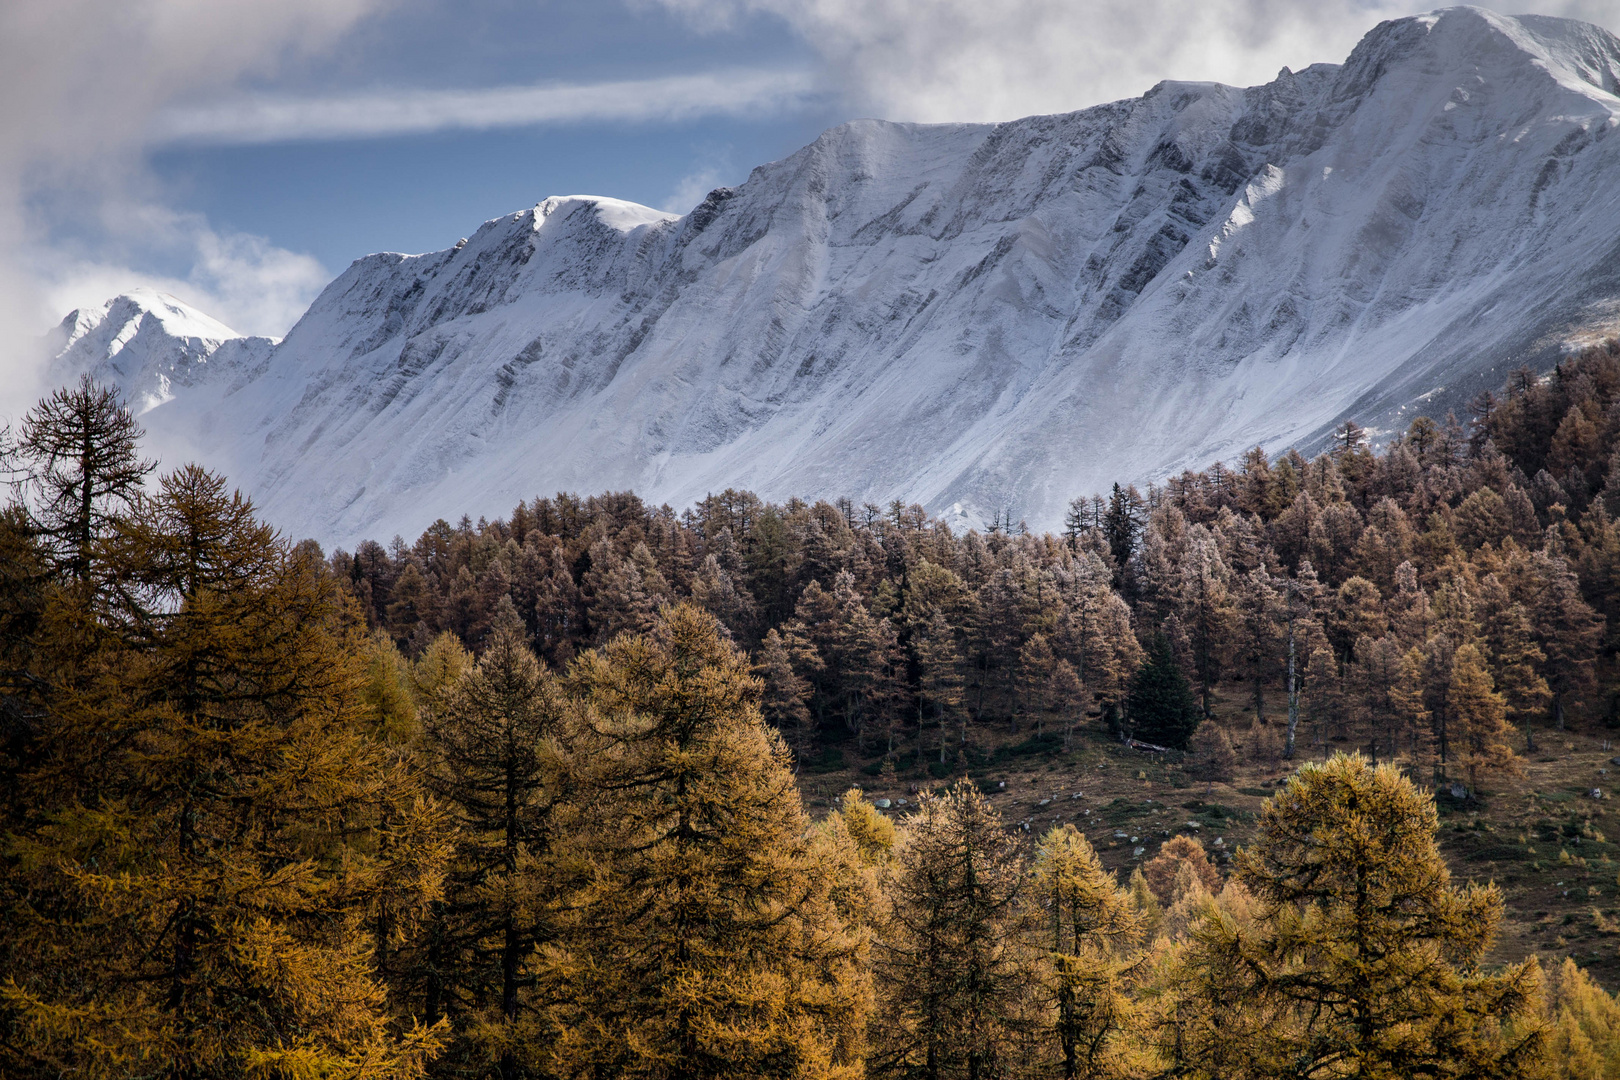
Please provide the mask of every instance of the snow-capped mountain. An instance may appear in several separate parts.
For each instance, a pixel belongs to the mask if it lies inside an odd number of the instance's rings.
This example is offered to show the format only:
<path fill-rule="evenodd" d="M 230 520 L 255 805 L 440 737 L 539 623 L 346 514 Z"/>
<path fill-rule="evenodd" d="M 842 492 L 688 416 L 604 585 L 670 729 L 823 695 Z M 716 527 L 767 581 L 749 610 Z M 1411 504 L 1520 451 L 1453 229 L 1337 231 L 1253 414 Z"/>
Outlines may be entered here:
<path fill-rule="evenodd" d="M 1620 328 L 1620 39 L 1581 22 L 1456 8 L 1378 25 L 1342 65 L 1316 65 L 1252 89 L 1167 81 L 1137 99 L 995 125 L 845 124 L 680 217 L 609 199 L 566 196 L 490 222 L 450 251 L 363 257 L 332 283 L 282 342 L 219 354 L 116 369 L 151 430 L 165 430 L 243 483 L 274 522 L 333 543 L 417 531 L 438 515 L 499 514 L 534 494 L 628 488 L 678 506 L 730 485 L 764 494 L 912 500 L 972 522 L 1003 509 L 1050 528 L 1072 495 L 1239 455 L 1251 445 L 1308 447 L 1346 415 L 1387 430 L 1460 403 L 1528 355 L 1550 365 L 1563 341 Z M 62 371 L 98 354 L 91 328 L 63 353 Z"/>
<path fill-rule="evenodd" d="M 53 383 L 68 382 L 87 372 L 100 382 L 120 388 L 136 416 L 141 416 L 191 388 L 218 381 L 223 370 L 236 371 L 266 358 L 276 343 L 275 339 L 245 336 L 173 296 L 148 289 L 135 289 L 94 308 L 74 310 L 55 330 L 49 343 L 54 357 L 48 376 Z"/>

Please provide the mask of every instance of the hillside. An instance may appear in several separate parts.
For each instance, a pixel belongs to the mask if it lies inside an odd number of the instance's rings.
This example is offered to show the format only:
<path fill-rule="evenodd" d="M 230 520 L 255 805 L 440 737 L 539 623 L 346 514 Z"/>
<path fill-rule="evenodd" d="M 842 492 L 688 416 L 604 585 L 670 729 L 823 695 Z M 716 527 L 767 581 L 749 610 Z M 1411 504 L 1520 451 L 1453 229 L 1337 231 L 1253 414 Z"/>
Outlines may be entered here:
<path fill-rule="evenodd" d="M 412 657 L 428 657 L 447 634 L 476 650 L 503 618 L 521 621 L 535 650 L 559 672 L 622 634 L 651 628 L 662 605 L 691 599 L 721 621 L 763 679 L 763 711 L 796 753 L 801 790 L 822 811 L 854 782 L 902 818 L 920 794 L 967 776 L 1030 841 L 1055 824 L 1074 823 L 1126 877 L 1174 834 L 1202 837 L 1222 857 L 1250 840 L 1261 803 L 1302 763 L 1349 751 L 1398 765 L 1439 799 L 1443 846 L 1457 877 L 1501 885 L 1509 906 L 1498 958 L 1572 956 L 1613 986 L 1620 975 L 1611 944 L 1620 914 L 1613 807 L 1620 688 L 1620 344 L 1566 360 L 1545 381 L 1521 367 L 1503 390 L 1473 400 L 1469 428 L 1420 418 L 1376 454 L 1353 423 L 1339 429 L 1336 449 L 1318 456 L 1246 454 L 1240 468 L 1187 472 L 1145 492 L 1116 485 L 1110 497 L 1075 500 L 1062 536 L 1006 530 L 961 535 L 917 506 L 763 500 L 731 489 L 678 514 L 625 493 L 534 498 L 496 521 L 437 522 L 410 544 L 367 541 L 328 562 L 371 626 Z M 1183 682 L 1184 708 L 1169 717 L 1137 693 L 1159 650 Z"/>

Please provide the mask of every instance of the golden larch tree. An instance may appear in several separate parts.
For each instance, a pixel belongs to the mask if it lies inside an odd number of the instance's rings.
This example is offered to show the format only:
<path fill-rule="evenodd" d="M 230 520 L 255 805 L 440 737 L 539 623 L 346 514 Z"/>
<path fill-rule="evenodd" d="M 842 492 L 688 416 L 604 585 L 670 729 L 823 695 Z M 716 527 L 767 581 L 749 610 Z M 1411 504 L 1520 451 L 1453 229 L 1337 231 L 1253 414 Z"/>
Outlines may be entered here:
<path fill-rule="evenodd" d="M 1247 928 L 1229 916 L 1214 913 L 1193 928 L 1191 945 L 1171 970 L 1178 995 L 1187 1002 L 1181 1019 L 1172 1008 L 1158 1038 L 1161 1050 L 1184 1076 L 1235 1078 L 1276 1076 L 1393 1080 L 1417 1076 L 1510 1078 L 1535 1075 L 1541 1044 L 1538 967 L 1531 960 L 1492 973 L 1480 965 L 1502 915 L 1502 899 L 1495 886 L 1453 886 L 1436 841 L 1435 803 L 1390 765 L 1372 767 L 1361 757 L 1340 756 L 1305 766 L 1263 810 L 1255 843 L 1240 853 L 1236 878 L 1257 900 L 1257 919 Z"/>
<path fill-rule="evenodd" d="M 1035 978 L 1025 938 L 1026 915 L 1019 902 L 1026 868 L 1016 842 L 984 795 L 964 780 L 941 796 L 924 795 L 917 813 L 904 824 L 885 881 L 888 906 L 873 960 L 882 993 L 874 1031 L 874 1070 L 878 1075 L 942 1080 L 958 1077 L 992 1077 L 1009 1064 Z"/>
<path fill-rule="evenodd" d="M 1044 834 L 1034 861 L 1029 888 L 1042 925 L 1034 932 L 1038 944 L 1047 950 L 1046 982 L 1051 1001 L 1050 1044 L 1056 1051 L 1056 1070 L 1066 1080 L 1090 1080 L 1129 1075 L 1131 1052 L 1128 1038 L 1134 1017 L 1129 980 L 1140 959 L 1134 953 L 1143 931 L 1143 918 L 1102 863 L 1082 832 L 1066 823 Z"/>
<path fill-rule="evenodd" d="M 565 938 L 545 954 L 540 977 L 552 1009 L 535 1021 L 536 1035 L 550 1046 L 548 1068 L 558 1075 L 666 1078 L 795 1077 L 855 1078 L 862 1075 L 870 991 L 863 934 L 846 924 L 835 899 L 838 875 L 817 860 L 827 847 L 814 842 L 781 739 L 759 718 L 760 685 L 741 653 L 725 640 L 713 617 L 689 603 L 663 609 L 650 633 L 624 636 L 578 660 L 568 680 L 591 725 L 573 751 L 584 764 L 570 850 L 559 854 L 574 880 Z"/>
<path fill-rule="evenodd" d="M 52 699 L 54 749 L 42 755 L 30 785 L 60 784 L 66 762 L 76 785 L 67 799 L 13 831 L 6 846 L 35 887 L 12 916 L 30 937 L 29 963 L 12 966 L 0 991 L 11 1017 L 9 1046 L 38 1073 L 203 1078 L 251 1076 L 411 1077 L 421 1075 L 442 1034 L 396 1016 L 373 966 L 379 915 L 397 926 L 415 917 L 439 889 L 447 850 L 438 814 L 422 797 L 398 751 L 364 732 L 362 636 L 313 552 L 282 542 L 219 477 L 191 465 L 165 477 L 109 540 L 97 651 L 60 660 L 90 674 Z M 82 741 L 100 748 L 93 760 L 76 752 Z"/>
<path fill-rule="evenodd" d="M 1470 792 L 1476 790 L 1480 773 L 1511 771 L 1515 764 L 1513 752 L 1508 742 L 1510 736 L 1505 699 L 1494 688 L 1492 677 L 1481 650 L 1473 644 L 1463 644 L 1453 654 L 1446 703 L 1452 717 L 1450 737 L 1452 755 L 1467 771 Z"/>

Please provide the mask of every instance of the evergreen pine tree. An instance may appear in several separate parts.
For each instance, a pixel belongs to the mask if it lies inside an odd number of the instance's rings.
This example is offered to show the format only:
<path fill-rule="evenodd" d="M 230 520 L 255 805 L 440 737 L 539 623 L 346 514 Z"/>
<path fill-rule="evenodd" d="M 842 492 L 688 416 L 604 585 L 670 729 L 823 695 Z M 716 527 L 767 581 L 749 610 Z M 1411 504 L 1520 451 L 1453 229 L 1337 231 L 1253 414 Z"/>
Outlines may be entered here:
<path fill-rule="evenodd" d="M 1184 748 L 1202 720 L 1202 710 L 1176 660 L 1168 637 L 1161 632 L 1155 634 L 1148 647 L 1146 661 L 1133 679 L 1129 696 L 1126 701 L 1127 719 L 1134 736 L 1146 742 L 1177 748 Z"/>
<path fill-rule="evenodd" d="M 1115 587 L 1122 586 L 1127 576 L 1130 562 L 1136 551 L 1138 537 L 1143 529 L 1144 505 L 1141 496 L 1134 486 L 1123 490 L 1117 482 L 1113 486 L 1102 528 L 1107 540 L 1116 570 Z"/>

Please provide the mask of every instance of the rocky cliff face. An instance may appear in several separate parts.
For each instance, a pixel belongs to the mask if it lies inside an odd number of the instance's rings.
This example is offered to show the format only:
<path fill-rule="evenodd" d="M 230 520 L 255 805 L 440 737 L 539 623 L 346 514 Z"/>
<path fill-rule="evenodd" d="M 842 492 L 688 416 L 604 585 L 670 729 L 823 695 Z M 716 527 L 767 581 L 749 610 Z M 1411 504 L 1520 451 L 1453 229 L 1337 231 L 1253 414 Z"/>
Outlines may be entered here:
<path fill-rule="evenodd" d="M 172 374 L 142 422 L 228 471 L 285 527 L 335 543 L 416 531 L 438 515 L 505 513 L 516 500 L 559 489 L 627 488 L 678 505 L 731 485 L 765 494 L 908 500 L 972 523 L 1005 509 L 1041 528 L 1058 524 L 1066 500 L 1119 479 L 1144 480 L 1262 446 L 1314 445 L 1345 415 L 1384 431 L 1465 400 L 1527 354 L 1550 364 L 1562 341 L 1620 326 L 1620 40 L 1589 24 L 1457 8 L 1377 26 L 1343 65 L 1317 65 L 1256 88 L 1165 82 L 1138 99 L 996 125 L 845 124 L 679 218 L 607 198 L 561 197 L 490 223 L 448 252 L 364 257 L 333 282 L 281 344 L 248 347 L 182 388 Z M 133 398 L 153 392 L 146 368 L 119 374 Z M 91 362 L 69 348 L 61 370 Z"/>

